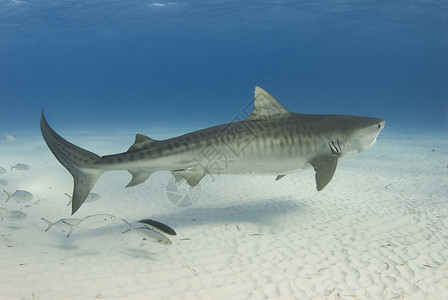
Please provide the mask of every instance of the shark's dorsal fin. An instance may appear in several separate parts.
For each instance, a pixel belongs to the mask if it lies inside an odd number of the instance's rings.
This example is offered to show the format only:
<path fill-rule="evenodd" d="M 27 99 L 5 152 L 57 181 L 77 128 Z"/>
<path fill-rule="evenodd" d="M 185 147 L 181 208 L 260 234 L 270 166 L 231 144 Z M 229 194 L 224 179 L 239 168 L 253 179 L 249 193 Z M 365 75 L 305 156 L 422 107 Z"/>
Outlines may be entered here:
<path fill-rule="evenodd" d="M 146 136 L 141 134 L 137 134 L 135 138 L 135 142 L 134 143 L 128 150 L 129 151 L 137 150 L 141 149 L 146 148 L 150 145 L 157 142 L 157 141 L 150 138 Z"/>
<path fill-rule="evenodd" d="M 271 95 L 263 89 L 257 86 L 256 85 L 254 96 L 254 107 L 252 112 L 248 118 L 248 120 L 267 119 L 279 118 L 286 117 L 292 114 L 285 108 Z"/>

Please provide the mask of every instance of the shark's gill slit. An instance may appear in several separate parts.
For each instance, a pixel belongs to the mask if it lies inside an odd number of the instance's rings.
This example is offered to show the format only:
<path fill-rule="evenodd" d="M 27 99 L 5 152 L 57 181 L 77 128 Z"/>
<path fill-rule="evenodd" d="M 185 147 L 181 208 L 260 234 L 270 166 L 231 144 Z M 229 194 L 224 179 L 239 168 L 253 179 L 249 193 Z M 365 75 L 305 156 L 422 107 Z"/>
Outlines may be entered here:
<path fill-rule="evenodd" d="M 336 152 L 340 152 L 339 151 L 337 147 L 334 142 L 333 140 L 332 143 L 332 144 Z"/>

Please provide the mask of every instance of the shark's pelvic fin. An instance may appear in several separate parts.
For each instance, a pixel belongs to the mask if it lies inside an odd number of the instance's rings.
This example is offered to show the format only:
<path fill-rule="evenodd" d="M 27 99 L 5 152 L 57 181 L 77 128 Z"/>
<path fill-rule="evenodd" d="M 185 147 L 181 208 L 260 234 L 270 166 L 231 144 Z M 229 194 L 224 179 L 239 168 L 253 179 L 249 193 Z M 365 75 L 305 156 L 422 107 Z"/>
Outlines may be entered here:
<path fill-rule="evenodd" d="M 331 156 L 320 157 L 313 160 L 310 163 L 313 167 L 315 171 L 315 177 L 317 186 L 317 190 L 320 191 L 330 182 L 335 172 L 338 160 L 338 156 L 334 155 L 329 155 Z"/>
<path fill-rule="evenodd" d="M 254 106 L 253 111 L 247 119 L 250 120 L 266 119 L 287 117 L 293 114 L 285 108 L 271 95 L 263 89 L 257 86 L 255 87 L 254 100 Z"/>
<path fill-rule="evenodd" d="M 144 172 L 138 171 L 140 172 L 134 171 L 130 171 L 130 170 L 127 172 L 131 173 L 132 177 L 131 181 L 125 186 L 127 187 L 131 187 L 142 183 L 148 179 L 153 172 Z"/>
<path fill-rule="evenodd" d="M 57 134 L 48 124 L 42 111 L 41 121 L 40 125 L 42 134 L 45 141 L 53 154 L 58 160 L 71 174 L 74 180 L 74 187 L 72 201 L 72 214 L 74 214 L 84 202 L 94 185 L 103 172 L 103 170 L 92 168 L 92 166 L 101 162 L 102 158 L 95 154 L 79 147 L 67 141 Z"/>
<path fill-rule="evenodd" d="M 128 150 L 128 151 L 132 151 L 142 149 L 147 148 L 151 145 L 157 142 L 157 141 L 150 138 L 146 136 L 141 134 L 137 134 L 135 138 L 135 142 L 134 143 Z"/>

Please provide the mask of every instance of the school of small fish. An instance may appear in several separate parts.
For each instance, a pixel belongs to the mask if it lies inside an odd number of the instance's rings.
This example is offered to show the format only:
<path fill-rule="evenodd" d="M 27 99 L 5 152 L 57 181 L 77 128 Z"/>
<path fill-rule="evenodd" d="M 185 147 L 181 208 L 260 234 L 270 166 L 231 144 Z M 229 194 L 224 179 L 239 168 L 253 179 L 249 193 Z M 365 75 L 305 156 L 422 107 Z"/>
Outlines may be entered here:
<path fill-rule="evenodd" d="M 17 190 L 11 194 L 4 189 L 2 189 L 4 194 L 6 195 L 5 203 L 7 203 L 11 198 L 15 200 L 19 204 L 28 202 L 33 199 L 33 194 L 28 191 L 24 190 Z M 4 218 L 10 221 L 20 221 L 26 219 L 27 215 L 23 212 L 19 210 L 11 210 L 7 208 L 0 207 L 0 218 L 2 222 Z M 22 163 L 18 163 L 14 165 L 15 166 L 10 165 L 10 172 L 14 169 L 20 171 L 25 171 L 30 169 L 29 165 Z M 5 179 L 0 179 L 0 185 L 4 187 L 8 186 L 8 181 Z M 8 172 L 6 168 L 0 167 L 0 174 L 4 174 Z M 13 137 L 5 133 L 4 135 L 6 139 L 13 140 Z"/>
<path fill-rule="evenodd" d="M 164 234 L 175 236 L 176 232 L 172 228 L 165 224 L 151 219 L 142 219 L 138 221 L 134 221 L 135 226 L 124 219 L 121 220 L 130 228 L 126 230 L 122 233 L 133 231 L 145 240 L 152 241 L 164 245 L 171 245 L 172 241 Z M 116 219 L 113 215 L 105 214 L 94 214 L 81 219 L 77 218 L 62 218 L 55 222 L 52 222 L 45 218 L 41 218 L 47 225 L 46 232 L 54 226 L 64 232 L 67 232 L 67 239 L 72 234 L 74 230 L 79 228 L 86 229 L 97 229 L 107 225 Z M 19 189 L 13 192 L 9 192 L 4 189 L 2 189 L 6 197 L 5 204 L 12 198 L 19 204 L 29 202 L 34 198 L 32 193 L 28 191 Z M 23 212 L 19 210 L 11 210 L 0 206 L 0 220 L 6 219 L 10 221 L 20 221 L 26 219 L 27 215 Z M 19 171 L 25 171 L 30 170 L 30 166 L 23 163 L 18 163 L 14 165 L 10 165 L 10 172 L 14 170 Z M 98 200 L 102 197 L 99 194 L 91 192 L 87 197 L 86 202 L 93 202 Z M 7 186 L 9 182 L 5 179 L 0 179 L 0 185 Z M 4 174 L 8 172 L 6 168 L 0 167 L 0 174 Z M 65 194 L 70 200 L 67 205 L 70 205 L 72 201 L 72 196 L 66 193 Z M 9 134 L 7 139 L 13 140 Z"/>

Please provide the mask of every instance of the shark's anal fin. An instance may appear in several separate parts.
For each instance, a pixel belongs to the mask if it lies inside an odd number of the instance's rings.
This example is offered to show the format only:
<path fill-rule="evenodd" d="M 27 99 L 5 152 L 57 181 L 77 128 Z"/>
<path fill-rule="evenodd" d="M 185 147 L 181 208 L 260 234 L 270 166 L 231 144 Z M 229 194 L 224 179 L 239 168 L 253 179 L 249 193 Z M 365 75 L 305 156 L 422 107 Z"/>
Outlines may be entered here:
<path fill-rule="evenodd" d="M 131 173 L 132 177 L 131 181 L 125 186 L 127 187 L 131 187 L 142 183 L 148 179 L 153 172 L 132 171 L 130 171 L 130 170 L 127 172 Z"/>
<path fill-rule="evenodd" d="M 338 155 L 329 155 L 331 156 L 318 157 L 309 162 L 313 167 L 315 171 L 315 177 L 317 186 L 317 190 L 320 191 L 330 182 L 335 172 L 338 160 Z"/>
<path fill-rule="evenodd" d="M 276 181 L 280 180 L 281 179 L 285 176 L 287 175 L 279 175 L 276 177 Z"/>
<path fill-rule="evenodd" d="M 194 170 L 172 170 L 171 172 L 175 178 L 177 183 L 179 181 L 180 177 L 184 178 L 190 186 L 191 187 L 195 187 L 205 175 L 205 172 L 201 172 Z"/>
<path fill-rule="evenodd" d="M 141 134 L 137 134 L 135 138 L 135 142 L 134 143 L 128 150 L 128 151 L 132 151 L 146 148 L 150 146 L 152 144 L 157 143 L 157 141 L 150 138 L 146 136 Z"/>

